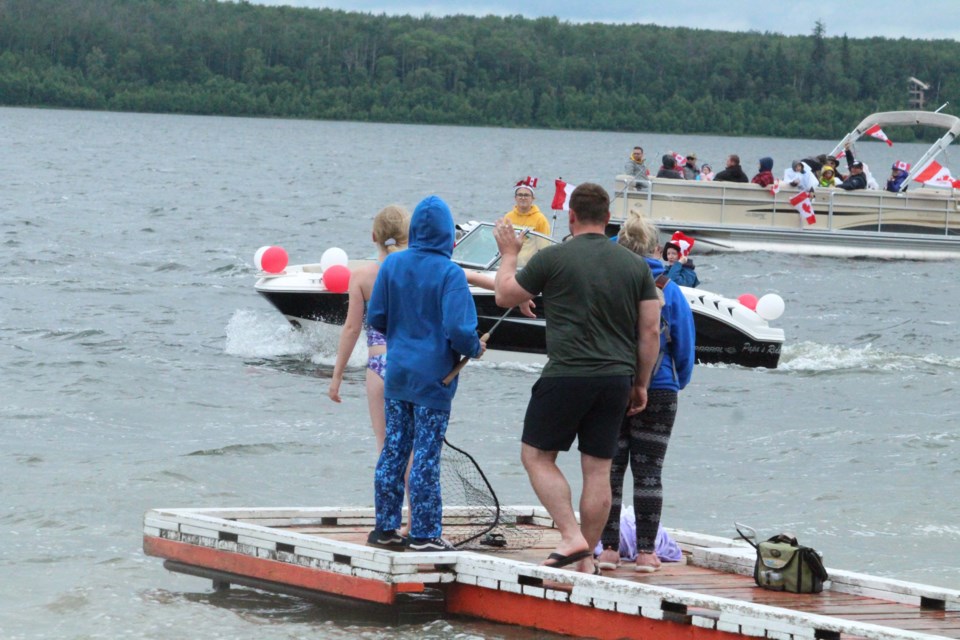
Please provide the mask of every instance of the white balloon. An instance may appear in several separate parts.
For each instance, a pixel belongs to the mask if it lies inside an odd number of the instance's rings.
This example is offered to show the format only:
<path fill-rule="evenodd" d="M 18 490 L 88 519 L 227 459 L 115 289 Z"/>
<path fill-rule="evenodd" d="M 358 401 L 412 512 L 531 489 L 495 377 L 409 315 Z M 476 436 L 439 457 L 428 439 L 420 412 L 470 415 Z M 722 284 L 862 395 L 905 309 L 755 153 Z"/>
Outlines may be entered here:
<path fill-rule="evenodd" d="M 774 293 L 770 293 L 763 296 L 758 300 L 756 308 L 756 313 L 765 320 L 770 321 L 778 319 L 783 313 L 785 309 L 785 303 L 781 296 Z"/>
<path fill-rule="evenodd" d="M 264 254 L 270 247 L 269 245 L 260 247 L 256 252 L 254 259 L 254 264 L 257 269 L 263 271 L 262 262 L 262 258 Z"/>
<path fill-rule="evenodd" d="M 325 270 L 332 266 L 337 265 L 348 266 L 348 258 L 347 253 L 342 249 L 337 247 L 333 247 L 326 250 L 322 255 L 320 263 L 321 269 Z"/>

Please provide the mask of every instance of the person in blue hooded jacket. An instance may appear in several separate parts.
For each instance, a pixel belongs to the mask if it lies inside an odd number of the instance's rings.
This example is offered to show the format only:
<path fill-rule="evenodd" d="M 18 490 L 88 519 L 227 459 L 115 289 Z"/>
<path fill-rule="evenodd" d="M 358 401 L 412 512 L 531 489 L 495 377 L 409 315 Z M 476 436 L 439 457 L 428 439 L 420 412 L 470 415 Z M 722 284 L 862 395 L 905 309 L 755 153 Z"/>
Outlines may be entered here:
<path fill-rule="evenodd" d="M 486 348 L 478 338 L 476 310 L 463 269 L 451 261 L 456 231 L 449 206 L 437 196 L 429 196 L 418 204 L 411 218 L 408 250 L 389 255 L 383 262 L 374 285 L 367 310 L 367 324 L 385 334 L 390 356 L 384 383 L 386 426 L 385 443 L 375 469 L 375 489 L 376 528 L 368 535 L 368 544 L 389 548 L 407 548 L 417 551 L 443 551 L 455 549 L 442 538 L 442 503 L 440 483 L 440 454 L 458 379 L 445 386 L 442 381 L 463 356 L 478 358 Z M 404 495 L 404 475 L 412 449 L 413 457 L 409 478 L 411 516 L 409 540 L 399 533 Z"/>
<path fill-rule="evenodd" d="M 620 563 L 620 510 L 623 500 L 623 483 L 628 463 L 632 472 L 634 492 L 633 501 L 636 526 L 636 572 L 651 572 L 660 567 L 660 561 L 656 554 L 656 542 L 663 502 L 662 467 L 677 411 L 679 391 L 685 388 L 690 381 L 695 360 L 695 329 L 692 311 L 686 298 L 677 285 L 665 276 L 663 264 L 657 259 L 659 230 L 643 216 L 631 216 L 621 230 L 618 242 L 644 258 L 662 293 L 660 355 L 652 376 L 646 408 L 638 414 L 624 418 L 618 442 L 618 449 L 611 466 L 612 507 L 601 537 L 602 549 L 598 558 L 598 566 L 602 569 L 615 569 Z"/>

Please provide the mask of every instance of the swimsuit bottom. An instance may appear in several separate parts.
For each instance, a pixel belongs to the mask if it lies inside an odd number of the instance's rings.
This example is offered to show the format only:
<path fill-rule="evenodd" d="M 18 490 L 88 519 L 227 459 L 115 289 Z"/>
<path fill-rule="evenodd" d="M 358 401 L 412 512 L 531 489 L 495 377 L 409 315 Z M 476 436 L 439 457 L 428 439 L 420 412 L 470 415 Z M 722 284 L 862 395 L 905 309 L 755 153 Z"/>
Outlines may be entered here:
<path fill-rule="evenodd" d="M 387 357 L 385 353 L 368 357 L 367 368 L 383 379 L 385 376 L 385 370 L 387 362 Z"/>

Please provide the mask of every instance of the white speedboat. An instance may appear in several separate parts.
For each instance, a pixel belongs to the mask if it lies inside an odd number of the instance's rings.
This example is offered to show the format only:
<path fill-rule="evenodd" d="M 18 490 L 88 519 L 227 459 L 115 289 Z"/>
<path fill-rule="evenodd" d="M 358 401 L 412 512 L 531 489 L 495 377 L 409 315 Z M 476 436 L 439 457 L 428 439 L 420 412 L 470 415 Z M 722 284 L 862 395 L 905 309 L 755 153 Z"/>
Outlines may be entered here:
<path fill-rule="evenodd" d="M 867 117 L 832 150 L 835 155 L 875 126 L 923 126 L 944 129 L 945 133 L 913 164 L 904 185 L 908 190 L 896 193 L 880 190 L 845 191 L 838 188 L 816 189 L 813 205 L 816 216 L 816 223 L 809 226 L 789 202 L 798 192 L 786 186 L 774 195 L 768 189 L 751 183 L 709 182 L 652 178 L 650 189 L 636 190 L 629 175 L 617 176 L 612 214 L 620 221 L 632 214 L 646 215 L 664 231 L 680 230 L 696 238 L 700 247 L 732 251 L 752 251 L 761 250 L 824 256 L 927 259 L 960 258 L 960 200 L 957 189 L 927 187 L 912 180 L 960 135 L 960 118 L 942 113 L 919 111 L 877 112 Z"/>
<path fill-rule="evenodd" d="M 696 356 L 699 363 L 726 363 L 749 367 L 776 368 L 784 338 L 782 329 L 773 327 L 756 313 L 739 302 L 702 289 L 681 287 L 693 310 L 696 329 Z M 316 322 L 339 325 L 345 321 L 348 304 L 348 294 L 329 292 L 323 284 L 320 264 L 305 264 L 287 267 L 282 274 L 261 274 L 254 287 L 295 326 L 302 327 Z M 545 325 L 542 300 L 537 298 L 536 319 L 524 317 L 515 308 L 491 335 L 485 360 L 546 362 Z M 500 260 L 491 223 L 475 223 L 470 226 L 454 248 L 453 260 L 465 268 L 494 274 Z M 496 305 L 492 290 L 471 288 L 478 315 L 478 332 L 485 333 L 506 311 Z M 558 241 L 529 231 L 520 257 L 522 262 L 540 249 Z"/>

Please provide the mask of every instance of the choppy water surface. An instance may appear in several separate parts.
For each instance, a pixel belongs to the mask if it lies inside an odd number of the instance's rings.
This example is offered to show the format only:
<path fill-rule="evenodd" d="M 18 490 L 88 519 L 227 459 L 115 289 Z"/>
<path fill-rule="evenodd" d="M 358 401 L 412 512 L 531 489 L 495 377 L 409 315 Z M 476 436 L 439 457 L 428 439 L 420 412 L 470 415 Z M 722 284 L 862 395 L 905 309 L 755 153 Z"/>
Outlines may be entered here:
<path fill-rule="evenodd" d="M 510 184 L 526 175 L 610 184 L 633 144 L 640 142 L 653 157 L 673 148 L 718 163 L 728 151 L 750 158 L 773 154 L 780 171 L 792 157 L 829 150 L 829 142 L 285 121 L 0 109 L 4 176 L 0 196 L 0 371 L 0 485 L 6 505 L 0 513 L 0 635 L 6 638 L 148 638 L 185 634 L 215 638 L 531 638 L 540 635 L 503 626 L 455 621 L 396 628 L 358 621 L 296 599 L 241 590 L 215 595 L 207 581 L 169 573 L 140 550 L 142 512 L 151 507 L 191 506 L 370 505 L 371 481 L 355 469 L 373 467 L 373 446 L 363 393 L 363 357 L 355 353 L 342 405 L 333 405 L 324 394 L 335 354 L 336 330 L 297 334 L 253 290 L 252 254 L 263 244 L 284 245 L 294 262 L 316 261 L 324 249 L 338 245 L 357 257 L 370 254 L 369 223 L 379 207 L 392 201 L 411 206 L 433 191 L 449 199 L 459 220 L 491 219 L 510 208 Z M 665 525 L 730 537 L 734 519 L 772 534 L 787 528 L 825 553 L 827 565 L 954 587 L 960 586 L 960 510 L 956 387 L 960 368 L 958 264 L 824 259 L 762 254 L 698 257 L 702 286 L 726 294 L 779 292 L 788 302 L 781 322 L 789 338 L 779 370 L 699 367 L 685 392 L 667 463 Z M 518 463 L 518 432 L 536 367 L 480 363 L 466 369 L 454 409 L 449 438 L 476 454 L 506 504 L 536 501 Z M 867 162 L 886 167 L 890 152 L 880 145 L 864 145 Z M 913 161 L 922 148 L 898 144 L 896 151 Z M 575 458 L 563 462 L 575 476 Z"/>

